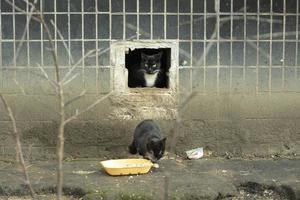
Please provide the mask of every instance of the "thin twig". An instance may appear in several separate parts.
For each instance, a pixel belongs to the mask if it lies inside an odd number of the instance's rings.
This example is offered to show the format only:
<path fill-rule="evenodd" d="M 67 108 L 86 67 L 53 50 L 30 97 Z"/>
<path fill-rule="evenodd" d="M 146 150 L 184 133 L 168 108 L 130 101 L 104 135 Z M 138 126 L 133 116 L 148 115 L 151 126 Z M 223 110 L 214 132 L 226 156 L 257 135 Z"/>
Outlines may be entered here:
<path fill-rule="evenodd" d="M 57 199 L 60 200 L 62 196 L 63 176 L 63 168 L 64 146 L 64 136 L 65 122 L 64 124 L 65 119 L 64 98 L 63 84 L 61 82 L 60 74 L 57 55 L 55 51 L 54 43 L 48 26 L 45 21 L 42 14 L 40 14 L 41 23 L 45 30 L 47 35 L 51 53 L 52 53 L 52 57 L 54 62 L 55 68 L 56 81 L 58 88 L 59 110 L 60 114 L 58 131 L 57 140 L 57 158 L 58 162 L 57 167 Z"/>
<path fill-rule="evenodd" d="M 94 49 L 89 51 L 75 63 L 72 67 L 65 75 L 62 79 L 62 81 L 64 81 L 69 78 L 69 77 L 79 64 L 83 62 L 85 58 L 89 58 L 91 56 L 95 53 L 96 53 L 95 56 L 98 56 L 103 54 L 109 51 L 110 49 L 111 48 L 107 48 L 102 50 L 100 49 Z"/>
<path fill-rule="evenodd" d="M 56 91 L 58 87 L 58 84 L 54 81 L 50 79 L 48 74 L 47 73 L 41 65 L 37 63 L 37 65 L 43 74 L 45 79 L 51 84 L 51 87 L 52 85 L 55 89 Z"/>
<path fill-rule="evenodd" d="M 25 40 L 25 38 L 27 34 L 30 22 L 31 22 L 31 20 L 33 13 L 35 10 L 34 4 L 31 8 L 29 13 L 27 13 L 28 19 L 25 26 L 24 30 L 22 34 L 21 40 L 18 45 L 15 56 L 14 60 L 17 60 L 17 58 Z M 36 1 L 38 0 L 34 0 L 34 3 L 38 2 Z"/>
<path fill-rule="evenodd" d="M 54 20 L 50 20 L 50 21 L 52 25 L 56 30 L 58 34 L 58 35 L 62 41 L 63 43 L 64 49 L 66 50 L 71 61 L 71 65 L 73 65 L 74 61 L 73 57 L 69 48 L 68 47 L 68 46 L 65 41 L 65 40 L 62 34 L 56 25 L 53 21 Z"/>
<path fill-rule="evenodd" d="M 66 107 L 72 103 L 78 100 L 84 96 L 85 96 L 85 92 L 87 91 L 83 90 L 80 95 L 77 96 L 73 98 L 66 102 L 65 103 L 65 107 Z"/>
<path fill-rule="evenodd" d="M 13 62 L 15 66 L 18 58 L 22 47 L 25 41 L 25 38 L 27 34 L 29 25 L 31 21 L 31 19 L 33 15 L 34 10 L 36 10 L 32 6 L 29 12 L 24 11 L 28 17 L 26 24 L 21 37 L 20 41 L 17 46 L 16 51 L 11 62 L 11 63 Z M 19 88 L 21 90 L 22 94 L 26 94 L 26 92 L 25 90 L 19 82 L 18 82 L 16 77 L 15 78 L 14 76 L 13 80 Z M 8 0 L 5 0 L 8 4 L 13 5 L 13 3 Z M 35 4 L 36 2 L 38 0 L 35 0 Z M 16 72 L 15 74 L 14 72 L 15 76 L 16 76 Z"/>
<path fill-rule="evenodd" d="M 65 86 L 71 82 L 77 77 L 78 77 L 79 73 L 74 74 L 71 78 L 70 78 L 62 83 L 63 86 Z"/>
<path fill-rule="evenodd" d="M 170 146 L 169 145 L 170 152 L 174 153 L 174 149 L 177 141 L 177 138 L 179 134 L 179 125 L 181 122 L 182 121 L 181 114 L 186 105 L 196 96 L 196 92 L 190 92 L 183 100 L 182 103 L 178 106 L 177 111 L 176 119 L 172 129 L 171 128 L 171 133 L 173 133 L 171 141 Z M 204 59 L 210 51 L 210 50 L 214 44 L 213 42 L 209 42 L 207 46 L 206 47 L 206 52 L 203 53 L 200 58 L 196 63 L 196 65 L 201 64 L 204 60 Z M 215 23 L 215 25 L 213 33 L 210 38 L 211 39 L 216 38 L 218 31 L 228 20 L 229 19 L 225 19 L 221 20 L 220 18 L 220 23 L 218 27 Z M 243 11 L 244 8 L 241 8 L 240 11 Z M 198 90 L 196 89 L 194 89 L 194 91 Z"/>
<path fill-rule="evenodd" d="M 29 175 L 27 171 L 27 169 L 24 158 L 22 147 L 20 139 L 20 134 L 17 128 L 16 121 L 13 113 L 9 105 L 3 95 L 0 92 L 0 98 L 4 105 L 4 107 L 6 110 L 9 116 L 10 120 L 12 124 L 13 131 L 16 144 L 16 150 L 19 157 L 19 159 L 18 159 L 21 165 L 23 173 L 24 173 L 25 183 L 28 187 L 30 191 L 30 195 L 34 200 L 36 196 L 30 181 Z"/>
<path fill-rule="evenodd" d="M 267 58 L 271 57 L 270 56 L 266 51 L 262 50 L 262 48 L 258 48 L 256 44 L 254 42 L 246 40 L 248 41 L 246 41 L 250 46 L 251 47 L 256 50 L 260 52 L 261 54 L 262 55 Z"/>
<path fill-rule="evenodd" d="M 15 5 L 9 0 L 5 0 L 10 6 L 23 14 L 27 15 L 29 13 L 19 7 Z M 32 20 L 33 19 L 37 21 L 40 22 L 40 19 L 38 17 L 32 16 Z"/>
<path fill-rule="evenodd" d="M 98 51 L 95 49 L 92 50 L 88 51 L 85 55 L 78 60 L 72 67 L 65 75 L 62 79 L 63 83 L 66 79 L 70 78 L 69 77 L 76 68 L 81 62 L 83 62 L 84 59 L 88 57 L 92 54 Z"/>
<path fill-rule="evenodd" d="M 259 37 L 261 39 L 265 39 L 270 38 L 271 34 L 273 38 L 280 37 L 284 36 L 283 35 L 283 32 L 275 32 L 277 33 L 273 33 L 269 34 L 269 33 L 264 34 L 260 34 Z M 287 32 L 286 31 L 285 36 L 296 36 L 298 33 L 295 31 L 289 31 L 291 32 Z M 250 36 L 250 39 L 254 39 L 258 36 Z"/>
<path fill-rule="evenodd" d="M 207 16 L 203 17 L 203 16 L 197 18 L 193 20 L 193 23 L 204 20 L 205 17 L 207 19 L 212 18 L 216 18 L 216 16 L 214 15 L 209 15 L 211 16 Z M 220 20 L 220 22 L 226 22 L 231 20 L 231 17 L 221 17 Z M 260 18 L 261 23 L 262 22 L 271 23 L 272 21 L 270 19 L 264 18 Z M 235 20 L 243 20 L 244 18 L 244 16 L 233 16 L 232 19 Z M 257 17 L 255 16 L 247 16 L 247 20 L 250 20 L 257 21 Z M 273 23 L 276 24 L 283 24 L 282 20 L 279 20 L 273 19 Z M 179 24 L 179 26 L 188 25 L 186 24 L 191 24 L 190 20 Z"/>
<path fill-rule="evenodd" d="M 16 77 L 14 77 L 13 80 L 21 91 L 22 94 L 25 95 L 26 95 L 26 92 L 23 86 L 17 81 Z"/>
<path fill-rule="evenodd" d="M 66 124 L 72 121 L 73 120 L 74 120 L 79 116 L 83 114 L 88 111 L 89 111 L 101 102 L 113 94 L 113 91 L 111 91 L 111 92 L 107 94 L 99 99 L 98 99 L 93 103 L 83 110 L 79 112 L 76 112 L 76 114 L 67 119 L 66 119 L 64 123 Z"/>

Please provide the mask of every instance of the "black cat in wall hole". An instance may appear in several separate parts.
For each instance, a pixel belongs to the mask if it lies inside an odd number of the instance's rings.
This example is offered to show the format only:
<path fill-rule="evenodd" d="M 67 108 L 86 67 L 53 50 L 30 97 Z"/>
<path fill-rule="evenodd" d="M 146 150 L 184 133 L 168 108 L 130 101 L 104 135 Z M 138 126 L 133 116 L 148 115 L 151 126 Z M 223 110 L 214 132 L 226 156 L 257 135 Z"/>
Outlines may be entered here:
<path fill-rule="evenodd" d="M 140 49 L 129 50 L 125 56 L 126 60 L 125 64 L 128 71 L 128 87 L 132 88 L 141 87 L 149 87 L 164 88 L 168 88 L 168 84 L 169 80 L 168 73 L 170 66 L 170 57 L 171 49 L 167 48 L 155 49 L 145 48 Z"/>

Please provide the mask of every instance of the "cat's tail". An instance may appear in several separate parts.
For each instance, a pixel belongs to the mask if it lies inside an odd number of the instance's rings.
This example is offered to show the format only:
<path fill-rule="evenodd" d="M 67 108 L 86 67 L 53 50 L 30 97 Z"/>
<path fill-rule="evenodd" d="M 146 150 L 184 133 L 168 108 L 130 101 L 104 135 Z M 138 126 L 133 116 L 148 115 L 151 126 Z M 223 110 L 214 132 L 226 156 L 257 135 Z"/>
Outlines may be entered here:
<path fill-rule="evenodd" d="M 136 154 L 137 152 L 137 150 L 135 146 L 134 142 L 134 140 L 131 145 L 129 145 L 128 149 L 129 147 L 129 152 L 132 154 Z"/>

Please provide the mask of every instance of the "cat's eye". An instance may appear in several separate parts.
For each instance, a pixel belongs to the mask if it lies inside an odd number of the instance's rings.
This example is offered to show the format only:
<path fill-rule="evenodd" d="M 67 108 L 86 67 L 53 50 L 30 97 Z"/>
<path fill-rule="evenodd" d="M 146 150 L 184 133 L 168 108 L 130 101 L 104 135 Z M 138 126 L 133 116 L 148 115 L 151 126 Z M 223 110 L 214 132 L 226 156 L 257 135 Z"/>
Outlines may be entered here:
<path fill-rule="evenodd" d="M 156 67 L 156 64 L 154 64 L 153 67 Z"/>
<path fill-rule="evenodd" d="M 148 64 L 145 64 L 146 67 L 148 67 Z"/>

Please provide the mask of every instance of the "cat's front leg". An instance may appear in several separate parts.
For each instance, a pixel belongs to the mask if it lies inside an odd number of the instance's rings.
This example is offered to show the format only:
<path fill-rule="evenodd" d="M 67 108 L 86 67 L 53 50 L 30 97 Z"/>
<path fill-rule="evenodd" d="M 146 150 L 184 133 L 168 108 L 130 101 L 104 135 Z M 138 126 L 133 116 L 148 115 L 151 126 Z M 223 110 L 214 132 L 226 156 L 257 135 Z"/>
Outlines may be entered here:
<path fill-rule="evenodd" d="M 150 160 L 151 162 L 156 163 L 158 161 L 156 157 L 154 156 L 153 152 L 146 152 L 146 153 L 143 157 L 146 159 Z"/>
<path fill-rule="evenodd" d="M 135 145 L 135 144 L 134 140 L 131 145 L 129 145 L 128 149 L 129 147 L 129 152 L 132 154 L 136 154 L 137 153 L 137 149 Z"/>

